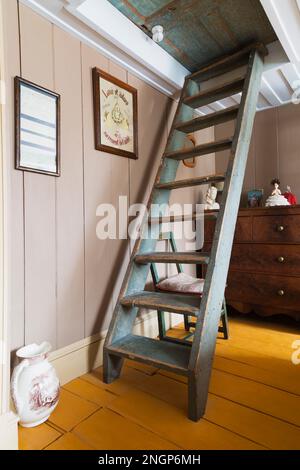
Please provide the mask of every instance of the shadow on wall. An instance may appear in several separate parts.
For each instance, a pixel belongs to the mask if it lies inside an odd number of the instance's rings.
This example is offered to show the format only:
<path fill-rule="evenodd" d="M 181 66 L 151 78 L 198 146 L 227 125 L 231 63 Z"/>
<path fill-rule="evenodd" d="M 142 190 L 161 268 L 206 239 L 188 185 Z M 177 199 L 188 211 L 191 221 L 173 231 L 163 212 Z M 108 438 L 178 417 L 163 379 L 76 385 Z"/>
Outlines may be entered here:
<path fill-rule="evenodd" d="M 153 173 L 153 166 L 157 167 L 158 170 L 161 155 L 157 156 L 157 151 L 162 145 L 165 139 L 165 131 L 167 118 L 170 114 L 172 106 L 172 101 L 168 99 L 165 112 L 163 113 L 159 124 L 157 133 L 152 140 L 152 145 L 147 154 L 147 163 L 142 174 L 140 174 L 140 181 L 135 202 L 130 200 L 130 203 L 142 202 L 145 198 L 145 193 L 147 189 L 154 181 L 149 181 L 149 179 Z M 117 242 L 119 245 L 113 264 L 110 275 L 106 281 L 107 288 L 99 306 L 97 318 L 93 326 L 93 332 L 101 332 L 105 328 L 105 324 L 107 320 L 103 314 L 103 312 L 107 312 L 113 293 L 113 289 L 117 281 L 120 274 L 120 267 L 126 255 L 127 251 L 130 247 L 130 240 L 116 240 L 111 243 Z M 99 352 L 99 347 L 96 349 L 94 344 L 89 349 L 89 370 L 92 370 L 95 366 L 95 362 Z M 140 155 L 145 154 L 140 150 L 145 147 L 141 138 L 139 142 Z M 130 161 L 130 164 L 134 165 L 136 163 Z"/>

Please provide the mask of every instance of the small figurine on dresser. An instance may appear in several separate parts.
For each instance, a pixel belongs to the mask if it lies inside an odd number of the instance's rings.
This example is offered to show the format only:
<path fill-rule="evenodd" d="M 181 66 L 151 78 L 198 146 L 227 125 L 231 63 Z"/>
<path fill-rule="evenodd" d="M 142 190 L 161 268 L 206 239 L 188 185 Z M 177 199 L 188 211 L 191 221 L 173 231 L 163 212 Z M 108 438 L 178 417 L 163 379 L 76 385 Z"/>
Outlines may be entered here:
<path fill-rule="evenodd" d="M 220 208 L 219 202 L 218 204 L 216 201 L 218 191 L 216 187 L 211 185 L 208 189 L 206 194 L 205 205 L 205 210 L 219 210 Z"/>
<path fill-rule="evenodd" d="M 279 206 L 289 206 L 290 204 L 288 200 L 283 196 L 279 187 L 280 183 L 279 179 L 274 179 L 271 181 L 271 185 L 275 188 L 274 189 L 270 197 L 269 196 L 266 202 L 266 207 Z"/>
<path fill-rule="evenodd" d="M 287 190 L 283 195 L 288 201 L 290 205 L 297 205 L 297 199 L 295 195 L 291 192 L 291 187 L 289 186 L 287 186 Z"/>

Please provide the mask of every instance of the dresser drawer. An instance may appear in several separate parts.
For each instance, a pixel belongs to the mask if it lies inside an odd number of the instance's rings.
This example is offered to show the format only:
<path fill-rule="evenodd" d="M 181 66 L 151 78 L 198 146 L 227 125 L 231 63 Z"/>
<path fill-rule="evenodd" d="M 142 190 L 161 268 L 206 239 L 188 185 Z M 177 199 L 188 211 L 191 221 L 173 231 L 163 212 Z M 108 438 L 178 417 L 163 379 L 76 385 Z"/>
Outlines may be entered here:
<path fill-rule="evenodd" d="M 287 245 L 244 244 L 235 244 L 233 248 L 231 260 L 230 269 L 237 270 L 254 272 L 269 273 L 281 275 L 296 276 L 300 276 L 300 245 Z"/>
<path fill-rule="evenodd" d="M 248 242 L 252 241 L 252 217 L 239 217 L 237 220 L 234 242 Z M 205 223 L 204 231 L 205 237 L 205 243 L 213 241 L 213 237 L 215 228 L 215 221 L 207 220 Z"/>
<path fill-rule="evenodd" d="M 269 306 L 278 308 L 300 310 L 300 279 L 295 277 L 283 277 L 271 275 L 243 273 L 231 271 L 228 277 L 228 286 L 226 290 L 226 301 L 241 302 L 248 304 Z"/>
<path fill-rule="evenodd" d="M 300 243 L 300 215 L 280 215 L 276 216 L 253 217 L 253 240 L 257 242 L 268 242 L 291 243 Z"/>

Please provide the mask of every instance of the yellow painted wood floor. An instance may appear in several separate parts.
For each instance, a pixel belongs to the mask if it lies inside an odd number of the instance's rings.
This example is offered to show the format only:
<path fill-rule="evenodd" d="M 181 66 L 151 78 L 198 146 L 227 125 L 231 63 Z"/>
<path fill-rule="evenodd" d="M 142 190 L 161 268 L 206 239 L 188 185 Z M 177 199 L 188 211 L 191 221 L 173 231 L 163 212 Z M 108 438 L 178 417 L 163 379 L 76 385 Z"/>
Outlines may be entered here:
<path fill-rule="evenodd" d="M 152 449 L 300 449 L 300 365 L 296 366 L 291 361 L 293 341 L 300 339 L 300 326 L 284 326 L 265 321 L 254 321 L 248 318 L 230 318 L 230 341 L 218 340 L 207 410 L 205 418 L 196 423 L 189 421 L 186 416 L 187 387 L 185 378 L 147 366 L 127 361 L 121 378 L 110 385 L 102 383 L 102 369 L 97 369 L 63 386 L 59 405 L 46 424 L 31 429 L 19 428 L 19 443 L 21 449 L 75 450 Z M 174 336 L 181 337 L 184 329 L 179 328 L 169 331 Z"/>

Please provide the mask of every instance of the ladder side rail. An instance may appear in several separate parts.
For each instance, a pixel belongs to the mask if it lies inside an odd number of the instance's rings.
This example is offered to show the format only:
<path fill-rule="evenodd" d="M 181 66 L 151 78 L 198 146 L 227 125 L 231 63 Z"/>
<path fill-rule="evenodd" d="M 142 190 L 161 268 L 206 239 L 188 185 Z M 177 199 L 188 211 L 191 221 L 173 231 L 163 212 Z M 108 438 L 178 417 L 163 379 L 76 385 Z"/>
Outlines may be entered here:
<path fill-rule="evenodd" d="M 219 215 L 217 221 L 211 253 L 211 258 L 208 266 L 199 316 L 197 323 L 189 364 L 189 417 L 196 421 L 204 414 L 207 400 L 209 383 L 216 341 L 226 282 L 230 260 L 235 228 L 250 142 L 253 127 L 263 68 L 263 59 L 257 49 L 251 52 L 240 108 L 238 115 L 236 129 L 229 161 Z"/>

